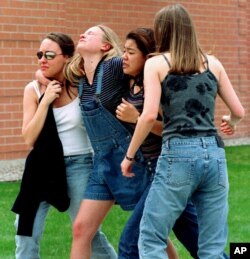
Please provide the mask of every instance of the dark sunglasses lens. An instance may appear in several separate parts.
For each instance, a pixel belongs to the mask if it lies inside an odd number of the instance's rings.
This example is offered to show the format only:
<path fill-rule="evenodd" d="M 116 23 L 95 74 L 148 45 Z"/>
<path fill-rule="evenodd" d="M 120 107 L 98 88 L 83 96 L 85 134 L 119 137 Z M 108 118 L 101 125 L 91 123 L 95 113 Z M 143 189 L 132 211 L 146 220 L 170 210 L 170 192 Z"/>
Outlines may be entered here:
<path fill-rule="evenodd" d="M 52 60 L 56 57 L 56 53 L 52 52 L 46 52 L 45 54 L 45 58 L 48 60 Z"/>
<path fill-rule="evenodd" d="M 37 58 L 40 60 L 43 56 L 43 52 L 42 51 L 38 51 L 40 52 L 37 52 Z"/>
<path fill-rule="evenodd" d="M 43 55 L 47 60 L 52 60 L 56 57 L 56 53 L 52 52 L 49 51 L 44 53 L 42 51 L 38 51 L 40 52 L 37 52 L 37 56 L 39 60 L 42 59 Z"/>

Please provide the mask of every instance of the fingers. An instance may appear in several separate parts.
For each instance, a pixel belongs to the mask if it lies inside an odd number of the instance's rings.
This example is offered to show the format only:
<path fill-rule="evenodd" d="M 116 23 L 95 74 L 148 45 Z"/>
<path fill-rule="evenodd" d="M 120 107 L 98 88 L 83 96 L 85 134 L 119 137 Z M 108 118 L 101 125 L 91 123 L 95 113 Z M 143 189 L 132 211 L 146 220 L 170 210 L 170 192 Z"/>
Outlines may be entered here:
<path fill-rule="evenodd" d="M 123 98 L 122 99 L 122 103 L 127 105 L 131 104 Z"/>
<path fill-rule="evenodd" d="M 45 91 L 45 98 L 44 98 L 47 103 L 52 103 L 55 99 L 59 98 L 60 95 L 62 91 L 62 84 L 58 81 L 54 80 L 50 82 L 47 87 Z"/>
<path fill-rule="evenodd" d="M 117 106 L 116 113 L 117 116 L 121 116 L 122 114 L 122 112 L 121 107 Z"/>
<path fill-rule="evenodd" d="M 117 108 L 118 110 L 122 111 L 128 106 L 126 104 L 122 103 L 121 104 L 117 106 Z"/>
<path fill-rule="evenodd" d="M 56 80 L 51 81 L 48 85 L 48 87 L 51 87 L 57 89 L 55 88 L 60 88 L 64 85 L 62 83 Z"/>
<path fill-rule="evenodd" d="M 122 115 L 125 111 L 126 105 L 122 103 L 121 104 L 117 106 L 116 113 L 117 116 L 121 117 Z"/>
<path fill-rule="evenodd" d="M 124 176 L 128 178 L 131 178 L 135 176 L 135 174 L 131 172 L 132 173 L 128 172 L 124 172 L 122 173 L 123 175 Z"/>
<path fill-rule="evenodd" d="M 220 130 L 225 134 L 227 135 L 231 135 L 234 134 L 235 130 L 236 130 L 236 126 L 235 125 L 233 126 L 227 121 L 223 121 L 220 126 Z"/>
<path fill-rule="evenodd" d="M 135 174 L 131 171 L 133 162 L 129 161 L 125 159 L 124 159 L 121 164 L 121 167 L 122 175 L 126 177 L 130 178 L 135 176 Z"/>

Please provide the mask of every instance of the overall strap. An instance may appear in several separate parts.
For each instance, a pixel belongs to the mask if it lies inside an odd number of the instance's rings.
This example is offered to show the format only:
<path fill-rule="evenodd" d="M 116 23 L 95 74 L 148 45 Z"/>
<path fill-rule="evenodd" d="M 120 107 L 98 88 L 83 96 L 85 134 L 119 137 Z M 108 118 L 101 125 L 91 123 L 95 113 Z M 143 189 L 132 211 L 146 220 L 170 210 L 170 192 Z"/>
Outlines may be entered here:
<path fill-rule="evenodd" d="M 103 61 L 100 65 L 99 71 L 97 75 L 97 86 L 95 94 L 95 95 L 98 100 L 99 94 L 100 96 L 102 86 L 103 70 Z M 81 97 L 84 86 L 83 83 L 83 77 L 82 77 L 79 82 L 79 87 L 78 92 L 79 90 L 79 96 Z"/>
<path fill-rule="evenodd" d="M 96 99 L 99 99 L 99 97 L 101 93 L 102 84 L 103 72 L 103 62 L 101 62 L 99 70 L 97 77 L 97 83 L 96 94 L 95 92 Z"/>
<path fill-rule="evenodd" d="M 80 77 L 78 89 L 78 94 L 80 98 L 81 98 L 81 97 L 83 90 L 83 76 L 81 79 Z"/>

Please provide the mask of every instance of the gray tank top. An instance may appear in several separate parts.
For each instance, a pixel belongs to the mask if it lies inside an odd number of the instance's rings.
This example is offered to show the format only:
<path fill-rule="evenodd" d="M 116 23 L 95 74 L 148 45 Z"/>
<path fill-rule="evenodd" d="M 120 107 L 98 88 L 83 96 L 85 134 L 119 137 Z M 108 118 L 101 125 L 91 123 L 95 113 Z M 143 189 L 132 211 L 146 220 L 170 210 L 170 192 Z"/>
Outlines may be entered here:
<path fill-rule="evenodd" d="M 213 73 L 209 69 L 208 62 L 206 58 L 207 69 L 203 72 L 194 74 L 177 74 L 171 73 L 167 74 L 161 84 L 162 86 L 162 92 L 161 103 L 163 111 L 164 124 L 163 131 L 163 139 L 165 140 L 174 137 L 189 137 L 210 136 L 217 135 L 217 131 L 214 124 L 214 117 L 215 101 L 218 89 L 218 82 Z M 170 67 L 170 63 L 164 54 L 163 56 Z"/>

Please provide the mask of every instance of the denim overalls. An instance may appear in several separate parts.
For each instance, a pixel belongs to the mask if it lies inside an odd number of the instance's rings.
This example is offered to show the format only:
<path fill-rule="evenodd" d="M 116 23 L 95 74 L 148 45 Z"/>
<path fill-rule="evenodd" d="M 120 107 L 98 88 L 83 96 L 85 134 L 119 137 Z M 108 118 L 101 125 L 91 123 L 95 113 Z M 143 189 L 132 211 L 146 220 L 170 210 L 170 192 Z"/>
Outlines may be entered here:
<path fill-rule="evenodd" d="M 84 198 L 98 200 L 115 200 L 116 203 L 120 205 L 123 210 L 132 210 L 140 198 L 149 181 L 149 176 L 145 169 L 145 165 L 143 165 L 143 157 L 140 151 L 137 152 L 136 157 L 136 161 L 133 166 L 132 170 L 135 174 L 135 176 L 131 178 L 124 177 L 122 174 L 120 165 L 125 155 L 131 139 L 131 135 L 127 129 L 107 110 L 102 105 L 99 98 L 101 91 L 102 85 L 103 63 L 101 63 L 98 75 L 98 81 L 95 95 L 95 99 L 85 103 L 80 102 L 84 123 L 94 151 L 94 169 L 89 179 Z M 81 97 L 84 86 L 82 81 L 80 81 L 79 88 L 79 96 Z"/>

